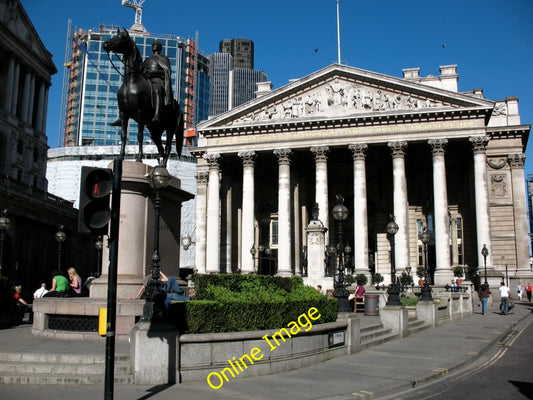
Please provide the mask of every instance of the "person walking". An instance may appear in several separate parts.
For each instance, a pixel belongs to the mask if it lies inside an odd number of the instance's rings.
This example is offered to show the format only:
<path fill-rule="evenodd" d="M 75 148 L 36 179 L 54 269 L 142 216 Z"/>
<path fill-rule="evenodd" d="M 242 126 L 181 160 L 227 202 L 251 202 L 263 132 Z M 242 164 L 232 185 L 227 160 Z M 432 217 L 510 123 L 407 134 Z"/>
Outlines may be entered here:
<path fill-rule="evenodd" d="M 532 293 L 533 289 L 530 283 L 531 282 L 528 282 L 526 288 L 526 294 L 529 302 L 531 302 L 532 297 Z"/>
<path fill-rule="evenodd" d="M 501 285 L 499 289 L 500 291 L 501 302 L 500 306 L 500 310 L 502 315 L 507 315 L 508 313 L 509 303 L 510 291 L 508 287 L 506 286 L 504 282 L 501 282 Z"/>
<path fill-rule="evenodd" d="M 518 301 L 521 301 L 522 299 L 523 288 L 520 281 L 519 283 L 518 281 L 517 288 Z"/>
<path fill-rule="evenodd" d="M 490 296 L 491 293 L 487 286 L 488 285 L 482 284 L 478 293 L 479 298 L 480 298 L 482 310 L 482 315 L 486 315 L 487 313 L 487 308 L 488 300 Z"/>

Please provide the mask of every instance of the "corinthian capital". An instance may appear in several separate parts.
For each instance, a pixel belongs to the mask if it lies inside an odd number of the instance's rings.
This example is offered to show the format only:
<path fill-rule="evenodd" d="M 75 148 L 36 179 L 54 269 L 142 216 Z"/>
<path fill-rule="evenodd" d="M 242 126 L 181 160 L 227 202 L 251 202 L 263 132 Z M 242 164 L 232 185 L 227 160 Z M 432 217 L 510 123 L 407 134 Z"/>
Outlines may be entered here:
<path fill-rule="evenodd" d="M 290 164 L 290 157 L 292 153 L 292 150 L 288 148 L 283 148 L 285 149 L 277 149 L 273 152 L 278 158 L 278 164 L 281 165 L 286 165 Z"/>
<path fill-rule="evenodd" d="M 486 152 L 486 147 L 489 141 L 489 137 L 485 135 L 483 136 L 475 136 L 469 137 L 469 141 L 470 141 L 473 147 L 473 150 L 474 154 L 485 154 Z"/>
<path fill-rule="evenodd" d="M 392 158 L 401 158 L 405 157 L 406 148 L 407 146 L 407 142 L 405 141 L 392 141 L 388 142 L 388 145 L 391 150 L 392 156 Z"/>
<path fill-rule="evenodd" d="M 428 142 L 429 144 L 432 148 L 432 155 L 435 156 L 444 156 L 445 154 L 445 147 L 449 141 L 445 138 L 438 138 L 436 139 L 429 139 Z"/>
<path fill-rule="evenodd" d="M 205 153 L 203 156 L 204 160 L 208 163 L 210 169 L 218 169 L 220 166 L 219 162 L 221 157 L 220 153 Z"/>
<path fill-rule="evenodd" d="M 310 148 L 310 152 L 314 153 L 316 163 L 317 162 L 327 162 L 328 155 L 329 151 L 329 146 L 314 146 Z"/>
<path fill-rule="evenodd" d="M 243 165 L 243 167 L 254 167 L 254 159 L 256 155 L 255 151 L 242 151 L 238 153 L 238 156 L 242 159 Z"/>
<path fill-rule="evenodd" d="M 508 161 L 512 169 L 513 168 L 524 168 L 526 156 L 522 153 L 514 153 L 508 155 Z"/>
<path fill-rule="evenodd" d="M 366 158 L 366 152 L 368 148 L 368 145 L 364 143 L 357 143 L 355 144 L 351 144 L 347 147 L 352 151 L 352 156 L 354 161 L 359 160 L 365 160 Z"/>

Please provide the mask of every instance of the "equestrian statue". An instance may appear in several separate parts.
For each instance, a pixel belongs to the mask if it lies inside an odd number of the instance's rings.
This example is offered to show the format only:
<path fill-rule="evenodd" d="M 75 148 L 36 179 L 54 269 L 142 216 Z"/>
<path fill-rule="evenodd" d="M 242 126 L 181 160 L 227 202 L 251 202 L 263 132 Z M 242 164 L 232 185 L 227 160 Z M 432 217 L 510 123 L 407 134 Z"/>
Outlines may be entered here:
<path fill-rule="evenodd" d="M 124 31 L 117 30 L 117 35 L 104 42 L 103 47 L 107 53 L 112 52 L 123 55 L 124 73 L 124 81 L 117 94 L 119 110 L 119 118 L 110 125 L 122 127 L 122 143 L 120 157 L 124 159 L 126 145 L 128 133 L 128 122 L 130 118 L 136 121 L 138 125 L 138 136 L 139 152 L 135 161 L 141 162 L 143 157 L 143 140 L 144 126 L 148 128 L 152 140 L 157 147 L 159 155 L 159 164 L 165 168 L 170 155 L 172 142 L 175 137 L 177 155 L 181 155 L 183 143 L 184 125 L 184 116 L 179 104 L 173 97 L 171 81 L 171 67 L 169 59 L 161 53 L 162 47 L 161 43 L 157 40 L 152 43 L 152 55 L 143 62 L 142 57 L 134 41 L 124 27 Z M 162 143 L 162 134 L 166 130 L 166 144 L 164 149 Z"/>

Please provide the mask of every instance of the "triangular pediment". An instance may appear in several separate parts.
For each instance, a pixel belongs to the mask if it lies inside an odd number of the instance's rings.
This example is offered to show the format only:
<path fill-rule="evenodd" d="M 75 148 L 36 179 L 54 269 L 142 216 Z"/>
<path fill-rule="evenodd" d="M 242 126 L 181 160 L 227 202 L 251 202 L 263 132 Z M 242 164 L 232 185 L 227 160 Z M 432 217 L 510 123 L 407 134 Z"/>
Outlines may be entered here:
<path fill-rule="evenodd" d="M 57 70 L 53 62 L 51 53 L 47 50 L 24 9 L 18 1 L 10 1 L 8 2 L 0 2 L 0 13 L 1 27 L 0 34 L 3 42 L 8 43 L 19 56 L 23 58 L 29 57 L 38 59 L 42 65 L 46 68 L 49 74 L 55 74 Z M 34 60 L 28 60 L 29 63 Z"/>
<path fill-rule="evenodd" d="M 341 65 L 333 65 L 293 82 L 262 97 L 251 101 L 201 124 L 198 129 L 202 131 L 214 129 L 261 124 L 289 124 L 307 120 L 361 118 L 377 115 L 394 115 L 410 113 L 439 112 L 461 109 L 484 108 L 489 109 L 493 107 L 493 102 L 459 93 L 440 89 L 398 78 Z"/>

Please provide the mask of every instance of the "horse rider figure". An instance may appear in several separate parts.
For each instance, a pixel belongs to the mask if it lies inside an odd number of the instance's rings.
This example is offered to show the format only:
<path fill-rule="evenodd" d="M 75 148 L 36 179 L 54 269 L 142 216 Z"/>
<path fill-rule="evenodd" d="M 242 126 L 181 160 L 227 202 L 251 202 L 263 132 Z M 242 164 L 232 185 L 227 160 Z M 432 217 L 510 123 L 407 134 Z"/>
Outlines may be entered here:
<path fill-rule="evenodd" d="M 162 44 L 157 40 L 152 43 L 152 50 L 153 54 L 144 61 L 143 66 L 143 72 L 146 78 L 150 80 L 152 88 L 152 100 L 155 111 L 152 123 L 156 124 L 160 122 L 163 106 L 167 106 L 172 104 L 173 98 L 171 83 L 171 65 L 169 59 L 165 55 L 161 54 Z"/>
<path fill-rule="evenodd" d="M 171 83 L 171 67 L 170 60 L 165 55 L 161 54 L 162 48 L 162 43 L 156 40 L 152 44 L 152 54 L 143 62 L 143 74 L 150 81 L 152 90 L 152 104 L 154 108 L 154 115 L 151 124 L 156 124 L 160 123 L 163 106 L 171 105 L 173 100 L 173 95 Z M 111 124 L 113 126 L 121 126 L 121 120 L 120 118 Z"/>

